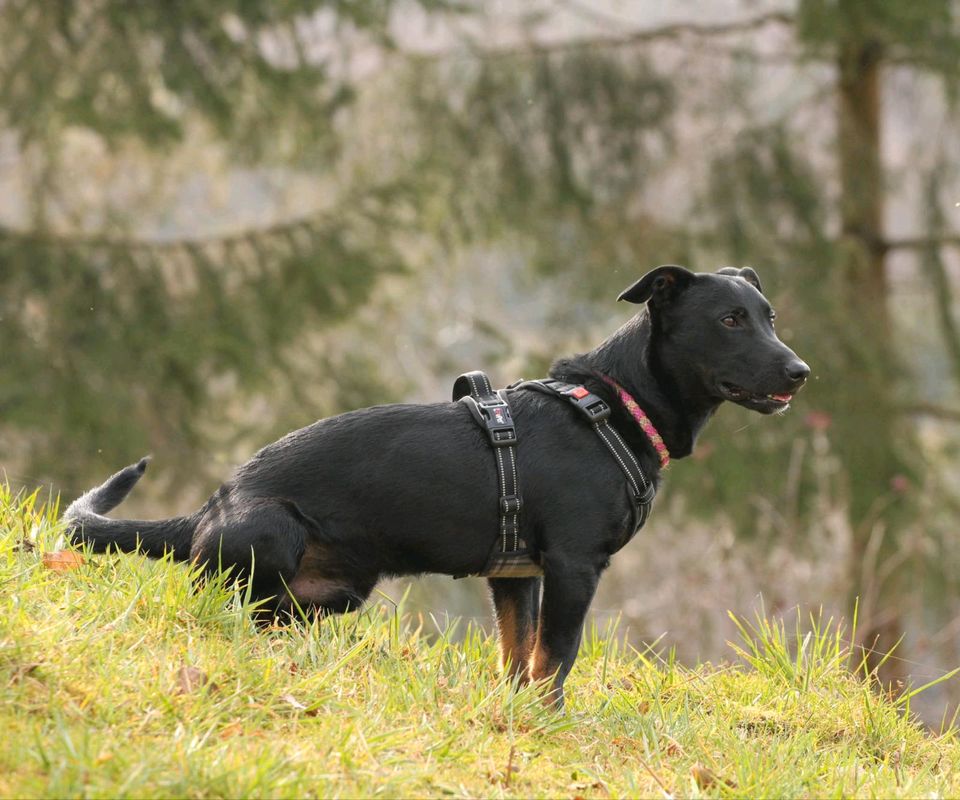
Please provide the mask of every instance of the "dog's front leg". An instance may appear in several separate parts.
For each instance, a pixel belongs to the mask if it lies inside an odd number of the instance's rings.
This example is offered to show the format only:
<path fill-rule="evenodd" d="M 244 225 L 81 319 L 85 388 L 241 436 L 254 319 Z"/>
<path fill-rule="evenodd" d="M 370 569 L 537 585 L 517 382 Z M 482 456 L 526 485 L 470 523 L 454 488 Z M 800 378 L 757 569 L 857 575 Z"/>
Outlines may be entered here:
<path fill-rule="evenodd" d="M 541 578 L 531 577 L 527 578 L 488 578 L 496 614 L 501 655 L 501 668 L 506 669 L 511 677 L 518 677 L 521 683 L 525 683 L 529 678 L 530 659 L 533 650 L 540 599 Z"/>
<path fill-rule="evenodd" d="M 531 666 L 531 678 L 541 680 L 554 676 L 547 701 L 562 709 L 564 701 L 563 684 L 577 656 L 585 617 L 599 581 L 601 569 L 589 564 L 579 563 L 572 559 L 547 559 L 545 565 L 544 589 L 538 629 Z"/>

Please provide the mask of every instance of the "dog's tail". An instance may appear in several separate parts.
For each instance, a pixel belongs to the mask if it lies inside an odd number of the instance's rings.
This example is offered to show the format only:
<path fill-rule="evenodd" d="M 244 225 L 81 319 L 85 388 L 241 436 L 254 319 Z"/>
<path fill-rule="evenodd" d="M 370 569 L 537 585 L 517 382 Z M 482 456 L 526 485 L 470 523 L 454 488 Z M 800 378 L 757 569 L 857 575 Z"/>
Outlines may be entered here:
<path fill-rule="evenodd" d="M 124 552 L 141 552 L 153 558 L 160 558 L 169 551 L 177 561 L 189 561 L 191 544 L 196 524 L 195 517 L 179 517 L 163 520 L 148 521 L 111 519 L 103 516 L 122 502 L 145 472 L 149 458 L 143 458 L 137 464 L 129 466 L 116 473 L 99 486 L 85 493 L 67 508 L 63 516 L 68 523 L 71 537 L 75 542 L 88 542 L 95 552 L 105 552 L 111 545 Z"/>

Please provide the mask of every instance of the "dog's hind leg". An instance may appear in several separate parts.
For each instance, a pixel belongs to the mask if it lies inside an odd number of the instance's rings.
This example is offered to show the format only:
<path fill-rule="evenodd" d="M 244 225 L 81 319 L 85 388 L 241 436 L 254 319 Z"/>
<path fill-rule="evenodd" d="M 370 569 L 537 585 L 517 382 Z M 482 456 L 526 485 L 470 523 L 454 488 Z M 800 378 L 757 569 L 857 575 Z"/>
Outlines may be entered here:
<path fill-rule="evenodd" d="M 327 537 L 317 535 L 308 538 L 305 551 L 299 563 L 297 571 L 288 585 L 289 593 L 297 607 L 303 611 L 325 615 L 345 613 L 360 608 L 371 592 L 379 579 L 379 572 L 369 561 L 368 554 L 359 555 L 353 547 L 339 547 Z"/>
<path fill-rule="evenodd" d="M 533 651 L 540 598 L 540 577 L 522 578 L 488 578 L 497 619 L 501 657 L 501 666 L 512 677 L 518 677 L 522 684 L 529 679 L 529 663 Z"/>
<path fill-rule="evenodd" d="M 289 590 L 296 607 L 306 613 L 315 613 L 323 616 L 346 613 L 360 608 L 370 594 L 376 583 L 376 579 L 336 578 L 328 578 L 298 573 L 290 583 Z M 291 608 L 291 613 L 297 612 Z"/>
<path fill-rule="evenodd" d="M 303 523 L 280 504 L 267 501 L 246 505 L 236 504 L 225 518 L 216 514 L 202 526 L 190 558 L 196 563 L 203 564 L 208 574 L 230 569 L 231 576 L 245 583 L 249 588 L 251 599 L 262 602 L 258 617 L 272 617 L 276 612 L 289 606 L 288 584 L 296 574 L 305 549 L 305 541 L 308 533 Z"/>

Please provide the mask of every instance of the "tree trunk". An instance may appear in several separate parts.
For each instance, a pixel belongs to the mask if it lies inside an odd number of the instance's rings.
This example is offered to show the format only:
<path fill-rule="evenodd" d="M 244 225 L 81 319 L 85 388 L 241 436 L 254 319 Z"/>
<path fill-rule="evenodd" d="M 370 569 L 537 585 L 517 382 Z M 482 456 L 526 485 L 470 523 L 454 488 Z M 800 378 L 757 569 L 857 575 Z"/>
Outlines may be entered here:
<path fill-rule="evenodd" d="M 891 584 L 877 585 L 877 576 L 895 549 L 898 509 L 890 489 L 902 468 L 896 451 L 898 419 L 895 409 L 895 342 L 889 314 L 883 221 L 885 188 L 881 143 L 881 44 L 859 37 L 856 30 L 847 32 L 838 50 L 838 151 L 841 182 L 842 246 L 839 281 L 834 285 L 846 341 L 842 343 L 846 387 L 838 390 L 845 418 L 838 445 L 850 483 L 850 508 L 853 539 L 850 569 L 851 604 L 858 596 L 863 601 L 859 642 L 868 650 L 868 663 L 875 667 L 903 634 L 896 601 L 897 591 Z M 898 659 L 891 658 L 879 670 L 882 683 L 894 687 L 906 677 Z"/>

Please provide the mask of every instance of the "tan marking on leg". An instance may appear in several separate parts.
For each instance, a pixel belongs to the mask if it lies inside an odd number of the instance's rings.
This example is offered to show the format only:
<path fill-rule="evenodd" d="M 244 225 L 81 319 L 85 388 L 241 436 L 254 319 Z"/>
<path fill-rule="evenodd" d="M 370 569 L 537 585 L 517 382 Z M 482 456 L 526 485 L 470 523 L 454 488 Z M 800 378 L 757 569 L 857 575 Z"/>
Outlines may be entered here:
<path fill-rule="evenodd" d="M 321 605 L 335 597 L 352 588 L 350 583 L 346 581 L 309 574 L 305 575 L 298 571 L 288 586 L 289 592 L 301 607 L 307 607 L 313 605 Z"/>
<path fill-rule="evenodd" d="M 534 639 L 534 634 L 531 623 L 524 624 L 525 620 L 518 618 L 516 603 L 501 601 L 497 613 L 500 651 L 501 655 L 500 662 L 501 670 L 506 670 L 511 677 L 518 677 L 521 683 L 526 683 L 529 679 L 529 665 Z"/>
<path fill-rule="evenodd" d="M 537 682 L 551 680 L 549 689 L 544 696 L 544 705 L 551 706 L 563 703 L 562 684 L 557 682 L 555 674 L 560 666 L 560 662 L 554 658 L 544 644 L 538 640 L 535 645 L 530 664 L 530 677 L 532 681 Z"/>
<path fill-rule="evenodd" d="M 332 567 L 322 547 L 310 543 L 307 547 L 302 557 L 296 573 L 288 584 L 288 591 L 301 606 L 322 605 L 328 600 L 352 589 L 352 584 L 348 581 L 330 574 Z"/>
<path fill-rule="evenodd" d="M 540 681 L 545 679 L 551 677 L 559 665 L 551 657 L 549 652 L 543 644 L 544 643 L 538 641 L 535 645 L 530 665 L 530 677 L 535 681 Z"/>
<path fill-rule="evenodd" d="M 500 663 L 501 670 L 506 670 L 511 677 L 520 677 L 522 682 L 525 682 L 529 656 L 529 650 L 520 632 L 515 604 L 503 603 L 498 616 L 498 624 L 501 656 Z"/>

